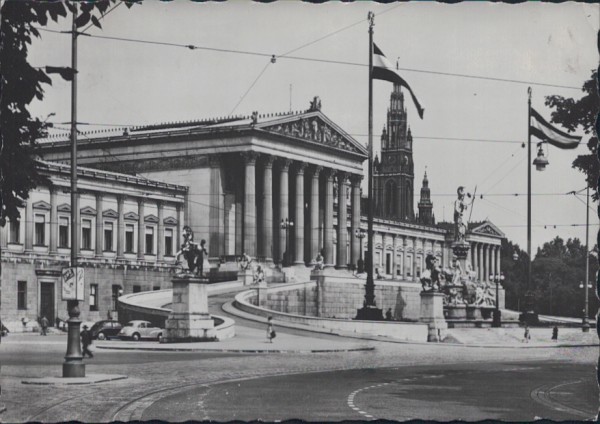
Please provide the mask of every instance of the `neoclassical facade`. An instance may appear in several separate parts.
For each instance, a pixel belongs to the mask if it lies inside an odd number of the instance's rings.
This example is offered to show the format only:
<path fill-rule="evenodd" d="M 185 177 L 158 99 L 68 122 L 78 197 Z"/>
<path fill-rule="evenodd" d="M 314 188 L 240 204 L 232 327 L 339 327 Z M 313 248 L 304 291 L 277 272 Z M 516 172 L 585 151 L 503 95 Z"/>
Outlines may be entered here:
<path fill-rule="evenodd" d="M 82 318 L 88 320 L 104 319 L 109 312 L 116 317 L 118 295 L 125 293 L 170 288 L 170 281 L 181 232 L 187 187 L 138 177 L 82 167 L 78 169 L 78 197 L 79 209 L 75 229 L 79 236 L 78 264 L 85 268 L 85 299 L 82 305 Z M 40 173 L 48 178 L 51 184 L 34 189 L 21 212 L 21 219 L 7 222 L 5 227 L 0 228 L 0 247 L 2 251 L 1 300 L 2 319 L 4 323 L 16 322 L 20 325 L 20 319 L 34 320 L 45 315 L 52 323 L 57 316 L 66 320 L 66 302 L 61 299 L 61 269 L 70 263 L 71 232 L 70 165 L 40 161 L 37 165 Z"/>
<path fill-rule="evenodd" d="M 361 207 L 368 199 L 360 193 L 367 150 L 320 111 L 320 104 L 316 101 L 304 112 L 200 120 L 90 133 L 78 142 L 79 207 L 78 232 L 80 236 L 79 262 L 86 268 L 86 299 L 82 305 L 82 319 L 95 320 L 115 313 L 118 294 L 169 287 L 184 224 L 192 227 L 196 242 L 206 239 L 213 278 L 237 271 L 236 258 L 245 253 L 274 270 L 290 267 L 308 272 L 321 251 L 326 266 L 354 270 L 360 257 L 366 258 L 366 238 L 356 237 L 366 232 L 367 222 Z M 11 222 L 0 231 L 3 270 L 1 306 L 4 320 L 33 319 L 44 314 L 65 317 L 66 307 L 60 299 L 60 269 L 69 264 L 70 216 L 69 177 L 70 139 L 52 136 L 41 143 L 40 171 L 49 176 L 52 184 L 32 192 L 19 222 Z M 384 213 L 378 213 L 374 222 L 374 265 L 377 279 L 395 279 L 418 287 L 427 254 L 435 255 L 445 268 L 452 264 L 453 224 L 434 223 L 428 186 L 422 193 L 419 220 L 402 202 L 405 192 L 394 198 L 394 189 L 388 193 L 396 206 L 382 200 Z M 500 246 L 503 233 L 489 221 L 469 226 L 466 239 L 471 244 L 471 263 L 482 281 L 500 272 Z M 402 114 L 393 113 L 394 135 L 407 129 L 399 92 L 391 95 Z M 406 143 L 390 141 L 385 150 L 391 155 L 409 153 Z"/>

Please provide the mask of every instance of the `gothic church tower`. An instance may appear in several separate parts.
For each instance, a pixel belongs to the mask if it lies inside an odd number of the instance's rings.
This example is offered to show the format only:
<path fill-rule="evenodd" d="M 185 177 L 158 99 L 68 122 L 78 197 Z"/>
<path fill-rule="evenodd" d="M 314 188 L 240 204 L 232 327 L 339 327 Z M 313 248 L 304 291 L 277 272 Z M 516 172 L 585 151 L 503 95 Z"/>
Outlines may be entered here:
<path fill-rule="evenodd" d="M 407 124 L 407 113 L 404 103 L 404 96 L 399 85 L 395 84 L 390 97 L 390 106 L 387 113 L 387 124 L 384 128 L 381 138 L 381 161 L 377 158 L 375 159 L 373 176 L 374 180 L 375 216 L 382 218 L 406 221 L 415 221 L 413 200 L 414 188 L 414 169 L 412 149 L 412 137 L 410 129 Z"/>
<path fill-rule="evenodd" d="M 433 206 L 430 195 L 430 190 L 428 186 L 428 180 L 426 170 L 425 172 L 421 189 L 420 196 L 420 200 L 418 204 L 419 213 L 417 221 L 421 224 L 428 225 L 435 225 L 435 219 L 433 213 Z"/>

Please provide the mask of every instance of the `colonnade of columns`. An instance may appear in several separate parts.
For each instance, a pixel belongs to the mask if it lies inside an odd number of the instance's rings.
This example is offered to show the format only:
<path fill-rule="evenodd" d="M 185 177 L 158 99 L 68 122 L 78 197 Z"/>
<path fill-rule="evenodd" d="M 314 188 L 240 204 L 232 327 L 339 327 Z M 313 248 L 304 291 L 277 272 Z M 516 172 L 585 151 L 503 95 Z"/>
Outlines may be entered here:
<path fill-rule="evenodd" d="M 158 220 L 156 224 L 157 234 L 154 235 L 154 249 L 152 254 L 156 255 L 158 261 L 164 260 L 164 236 L 165 232 L 164 215 L 165 202 L 160 200 L 150 200 L 143 198 L 136 198 L 138 206 L 137 211 L 137 248 L 135 252 L 138 260 L 145 260 L 145 229 L 147 225 L 145 219 L 145 204 L 152 203 L 157 206 Z M 58 254 L 58 249 L 70 249 L 70 233 L 67 246 L 59 246 L 59 220 L 57 188 L 51 186 L 50 191 L 49 224 L 47 242 L 48 254 L 53 255 Z M 104 201 L 106 194 L 101 192 L 95 192 L 95 226 L 93 230 L 95 234 L 95 242 L 91 249 L 95 257 L 99 258 L 104 257 L 104 236 L 105 222 L 110 220 L 104 216 Z M 116 238 L 116 259 L 125 259 L 125 250 L 125 228 L 126 222 L 124 208 L 126 196 L 122 195 L 117 195 Z M 34 218 L 35 210 L 33 206 L 34 200 L 30 198 L 26 201 L 24 217 L 24 236 L 23 243 L 25 253 L 33 252 L 35 222 Z M 177 224 L 173 242 L 173 255 L 177 249 L 182 237 L 183 209 L 183 203 L 173 203 L 176 209 Z M 8 234 L 11 225 L 7 225 L 2 229 L 2 235 L 0 239 L 0 249 L 6 248 L 8 243 Z M 75 230 L 81 238 L 81 211 L 77 210 Z M 61 213 L 69 218 L 69 234 L 73 229 L 70 211 Z M 77 247 L 79 256 L 82 250 L 81 242 Z"/>
<path fill-rule="evenodd" d="M 500 245 L 495 245 L 478 242 L 471 242 L 471 262 L 476 273 L 477 277 L 480 281 L 490 281 L 490 275 L 499 275 L 501 271 L 500 249 Z"/>
<path fill-rule="evenodd" d="M 289 251 L 287 257 L 290 264 L 302 265 L 313 264 L 318 253 L 322 251 L 325 265 L 344 269 L 350 264 L 356 264 L 359 257 L 359 241 L 353 235 L 360 225 L 360 186 L 361 176 L 279 157 L 251 152 L 247 152 L 242 155 L 244 164 L 243 227 L 243 251 L 251 257 L 258 257 L 268 262 L 281 263 L 287 248 Z M 338 187 L 337 230 L 337 250 L 334 255 L 334 184 L 337 180 Z M 350 213 L 350 241 L 348 233 L 348 215 L 346 193 L 349 186 L 351 191 Z M 280 223 L 286 219 L 294 225 L 283 229 Z M 261 199 L 257 199 L 256 187 L 262 187 Z M 260 236 L 256 230 L 260 228 Z"/>

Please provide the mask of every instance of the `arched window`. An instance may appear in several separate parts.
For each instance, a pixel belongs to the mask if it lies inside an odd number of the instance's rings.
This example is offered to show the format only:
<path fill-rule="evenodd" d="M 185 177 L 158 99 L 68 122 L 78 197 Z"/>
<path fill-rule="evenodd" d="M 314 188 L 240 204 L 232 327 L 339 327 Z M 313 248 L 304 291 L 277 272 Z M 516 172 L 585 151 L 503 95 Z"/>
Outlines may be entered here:
<path fill-rule="evenodd" d="M 397 187 L 396 183 L 392 180 L 388 180 L 385 185 L 385 190 L 384 194 L 385 198 L 385 216 L 397 216 Z"/>

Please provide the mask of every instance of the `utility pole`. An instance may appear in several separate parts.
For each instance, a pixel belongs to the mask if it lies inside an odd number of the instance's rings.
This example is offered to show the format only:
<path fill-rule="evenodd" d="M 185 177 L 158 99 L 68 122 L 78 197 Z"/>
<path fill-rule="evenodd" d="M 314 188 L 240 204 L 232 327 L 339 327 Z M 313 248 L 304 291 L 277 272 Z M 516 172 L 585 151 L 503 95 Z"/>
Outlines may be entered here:
<path fill-rule="evenodd" d="M 588 290 L 589 282 L 589 183 L 586 189 L 586 244 L 585 242 L 586 259 L 585 280 L 584 284 L 585 298 L 584 315 L 582 321 L 582 332 L 589 332 L 590 326 L 588 321 L 589 309 L 589 294 Z"/>
<path fill-rule="evenodd" d="M 77 37 L 78 35 L 76 23 L 77 13 L 77 4 L 73 3 L 74 9 L 72 23 L 72 63 L 71 65 L 73 74 L 71 96 L 71 244 L 70 265 L 75 271 L 75 284 L 77 285 L 78 272 L 77 271 L 77 261 L 79 234 L 79 210 L 77 184 Z M 67 322 L 68 326 L 67 350 L 63 364 L 63 377 L 85 377 L 85 366 L 81 352 L 80 335 L 80 327 L 81 323 L 80 318 L 79 300 L 67 300 L 67 306 L 69 318 Z"/>

